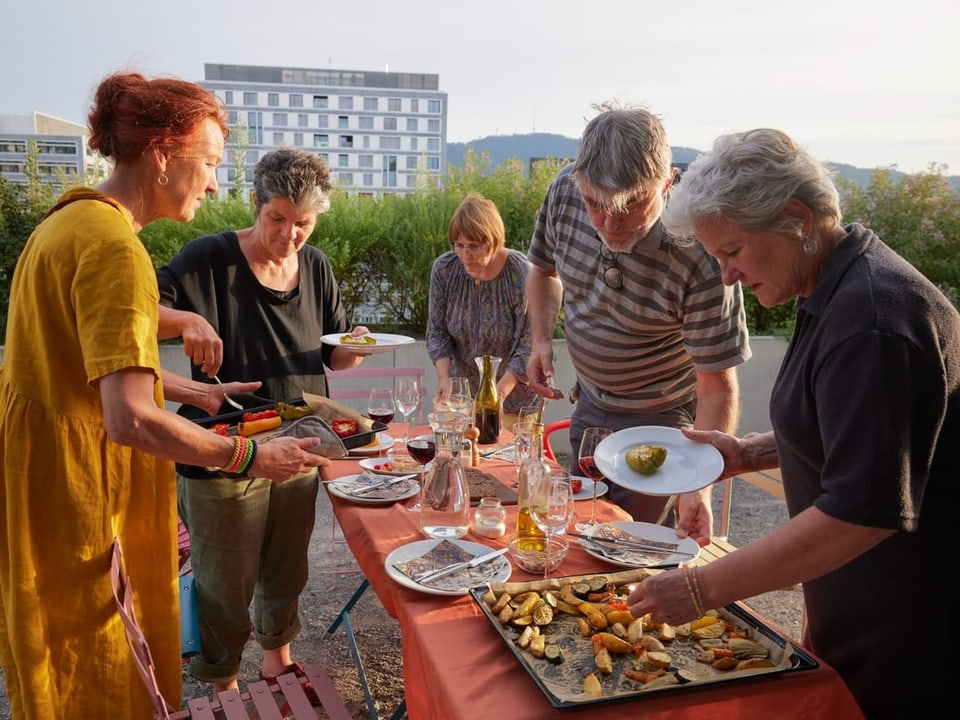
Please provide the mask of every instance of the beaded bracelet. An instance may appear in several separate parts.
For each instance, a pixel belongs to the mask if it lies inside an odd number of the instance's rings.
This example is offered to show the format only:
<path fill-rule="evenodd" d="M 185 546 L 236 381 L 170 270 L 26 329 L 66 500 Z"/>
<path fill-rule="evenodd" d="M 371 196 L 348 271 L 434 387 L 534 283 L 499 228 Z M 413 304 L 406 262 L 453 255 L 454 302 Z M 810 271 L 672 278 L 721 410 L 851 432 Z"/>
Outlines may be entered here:
<path fill-rule="evenodd" d="M 688 591 L 690 597 L 693 603 L 695 609 L 699 617 L 703 617 L 706 613 L 703 604 L 699 591 L 699 586 L 697 583 L 697 591 L 695 592 L 693 583 L 691 582 L 690 575 L 690 570 L 687 566 L 683 566 L 681 569 Z M 694 573 L 694 579 L 696 579 L 696 575 Z"/>

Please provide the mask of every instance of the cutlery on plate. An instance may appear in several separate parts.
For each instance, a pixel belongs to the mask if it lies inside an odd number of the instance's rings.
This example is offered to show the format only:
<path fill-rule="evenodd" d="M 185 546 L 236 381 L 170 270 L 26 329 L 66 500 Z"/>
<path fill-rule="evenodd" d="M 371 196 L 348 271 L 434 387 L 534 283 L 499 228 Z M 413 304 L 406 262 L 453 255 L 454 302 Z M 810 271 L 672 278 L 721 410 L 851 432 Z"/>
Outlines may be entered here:
<path fill-rule="evenodd" d="M 422 584 L 426 584 L 463 569 L 468 568 L 475 568 L 505 554 L 509 550 L 508 546 L 491 552 L 482 554 L 475 557 L 468 561 L 459 562 L 440 569 L 434 570 L 414 578 L 415 582 Z"/>
<path fill-rule="evenodd" d="M 569 535 L 588 543 L 598 544 L 602 547 L 607 546 L 611 549 L 616 548 L 634 551 L 646 554 L 675 555 L 679 555 L 692 557 L 696 554 L 681 551 L 674 549 L 668 549 L 627 540 L 621 540 L 594 536 L 576 533 L 566 533 Z"/>
<path fill-rule="evenodd" d="M 506 450 L 514 447 L 512 443 L 510 444 L 505 444 L 497 446 L 488 450 L 480 451 L 480 456 L 484 458 L 489 458 L 493 456 Z"/>
<path fill-rule="evenodd" d="M 389 487 L 399 482 L 418 477 L 417 473 L 394 477 L 392 477 L 384 482 L 367 486 L 350 491 L 346 491 L 347 494 L 354 496 L 364 495 L 371 492 Z"/>

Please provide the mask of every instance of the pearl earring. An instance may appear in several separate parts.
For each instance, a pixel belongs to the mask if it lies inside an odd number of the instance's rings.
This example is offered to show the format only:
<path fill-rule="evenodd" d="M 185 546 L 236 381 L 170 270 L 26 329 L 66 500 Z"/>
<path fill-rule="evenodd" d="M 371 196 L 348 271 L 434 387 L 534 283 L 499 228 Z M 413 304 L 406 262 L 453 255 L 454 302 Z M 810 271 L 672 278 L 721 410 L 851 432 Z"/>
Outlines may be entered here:
<path fill-rule="evenodd" d="M 805 238 L 802 243 L 802 250 L 805 254 L 810 255 L 815 255 L 818 251 L 818 244 L 816 240 L 812 238 Z"/>

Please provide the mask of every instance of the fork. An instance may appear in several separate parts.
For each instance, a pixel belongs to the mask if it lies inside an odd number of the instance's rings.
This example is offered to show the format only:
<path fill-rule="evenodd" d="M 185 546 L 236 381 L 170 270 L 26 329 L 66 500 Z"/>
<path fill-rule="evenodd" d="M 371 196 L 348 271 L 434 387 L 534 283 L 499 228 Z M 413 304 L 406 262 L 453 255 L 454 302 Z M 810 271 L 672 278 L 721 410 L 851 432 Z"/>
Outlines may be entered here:
<path fill-rule="evenodd" d="M 243 405 L 242 405 L 228 396 L 224 390 L 224 399 L 227 403 L 239 411 L 244 409 Z M 213 379 L 223 388 L 223 383 L 216 374 Z"/>

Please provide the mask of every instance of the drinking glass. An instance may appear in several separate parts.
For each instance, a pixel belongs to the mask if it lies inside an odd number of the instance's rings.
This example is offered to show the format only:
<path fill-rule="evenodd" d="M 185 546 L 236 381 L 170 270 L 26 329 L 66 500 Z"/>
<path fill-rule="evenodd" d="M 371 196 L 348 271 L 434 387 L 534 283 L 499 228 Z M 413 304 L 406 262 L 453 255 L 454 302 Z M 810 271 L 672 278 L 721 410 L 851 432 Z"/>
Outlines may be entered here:
<path fill-rule="evenodd" d="M 575 528 L 581 532 L 589 531 L 598 524 L 596 519 L 597 485 L 605 477 L 598 469 L 594 459 L 595 450 L 600 441 L 611 434 L 611 430 L 604 427 L 587 427 L 584 431 L 579 448 L 578 457 L 578 464 L 581 472 L 593 482 L 593 496 L 590 517 L 589 521 L 576 523 Z"/>
<path fill-rule="evenodd" d="M 434 459 L 436 452 L 436 439 L 434 434 L 425 434 L 406 439 L 406 447 L 409 454 L 420 466 L 419 481 L 421 496 L 423 491 L 424 475 L 425 467 Z M 407 507 L 407 511 L 419 511 L 421 506 L 419 496 L 417 502 Z"/>
<path fill-rule="evenodd" d="M 449 410 L 470 417 L 472 416 L 473 398 L 470 388 L 468 377 L 450 377 L 445 380 L 443 384 L 443 397 Z"/>
<path fill-rule="evenodd" d="M 531 515 L 535 523 L 545 534 L 545 542 L 544 579 L 548 578 L 550 566 L 550 550 L 552 538 L 559 534 L 564 534 L 574 515 L 574 502 L 570 474 L 565 469 L 553 468 L 549 473 L 544 470 L 540 472 L 534 485 L 531 501 Z"/>
<path fill-rule="evenodd" d="M 517 417 L 517 421 L 512 428 L 514 434 L 515 446 L 515 463 L 518 474 L 520 467 L 530 452 L 530 445 L 533 426 L 537 423 L 540 416 L 540 409 L 536 406 L 524 406 L 519 411 Z"/>
<path fill-rule="evenodd" d="M 420 389 L 418 381 L 416 377 L 398 377 L 396 383 L 396 394 L 395 398 L 397 408 L 403 416 L 406 425 L 403 443 L 406 443 L 409 437 L 411 426 L 410 416 L 417 410 L 420 398 Z"/>
<path fill-rule="evenodd" d="M 368 417 L 375 421 L 388 425 L 392 422 L 395 416 L 396 409 L 394 396 L 392 388 L 373 388 L 370 392 L 368 403 Z"/>

